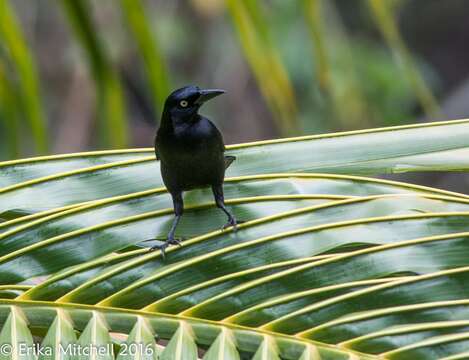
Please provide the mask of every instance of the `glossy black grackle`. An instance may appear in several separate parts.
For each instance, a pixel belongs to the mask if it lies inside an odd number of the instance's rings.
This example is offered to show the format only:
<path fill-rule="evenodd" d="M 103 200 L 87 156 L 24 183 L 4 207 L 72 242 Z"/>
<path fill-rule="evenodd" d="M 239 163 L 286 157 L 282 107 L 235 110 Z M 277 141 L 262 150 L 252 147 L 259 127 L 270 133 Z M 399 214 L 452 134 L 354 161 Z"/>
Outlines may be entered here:
<path fill-rule="evenodd" d="M 224 205 L 223 184 L 226 168 L 235 160 L 234 156 L 224 156 L 225 148 L 221 134 L 214 124 L 208 119 L 198 114 L 198 110 L 204 102 L 224 93 L 224 91 L 216 89 L 204 90 L 194 86 L 187 86 L 172 92 L 166 100 L 163 111 L 161 122 L 155 140 L 155 151 L 157 159 L 161 161 L 161 171 L 164 183 L 172 197 L 175 217 L 171 228 L 164 244 L 153 246 L 151 250 L 160 249 L 164 257 L 166 248 L 171 244 L 181 244 L 175 237 L 175 231 L 183 213 L 183 200 L 182 195 L 184 191 L 197 188 L 211 187 L 217 205 L 228 217 L 228 222 L 223 228 L 232 226 L 236 229 L 237 221 L 230 211 Z"/>

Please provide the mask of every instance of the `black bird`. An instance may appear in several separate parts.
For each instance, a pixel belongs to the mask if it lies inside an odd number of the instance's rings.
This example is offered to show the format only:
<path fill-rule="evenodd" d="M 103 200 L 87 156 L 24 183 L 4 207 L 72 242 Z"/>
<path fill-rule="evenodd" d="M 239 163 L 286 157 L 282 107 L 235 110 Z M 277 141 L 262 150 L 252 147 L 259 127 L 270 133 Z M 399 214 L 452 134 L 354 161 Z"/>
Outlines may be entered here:
<path fill-rule="evenodd" d="M 203 90 L 196 86 L 186 86 L 171 93 L 165 102 L 160 125 L 156 135 L 155 144 L 155 153 L 161 164 L 161 171 L 164 184 L 172 197 L 175 217 L 171 228 L 164 244 L 153 246 L 151 250 L 160 249 L 164 257 L 166 247 L 172 244 L 180 245 L 180 241 L 175 238 L 175 231 L 183 213 L 183 199 L 182 195 L 184 191 L 197 188 L 211 187 L 217 206 L 228 216 L 228 222 L 223 228 L 233 226 L 236 231 L 237 222 L 232 213 L 224 205 L 223 184 L 226 168 L 235 160 L 235 156 L 224 156 L 225 148 L 221 133 L 210 120 L 198 114 L 198 110 L 204 102 L 224 93 L 224 90 L 214 89 Z"/>

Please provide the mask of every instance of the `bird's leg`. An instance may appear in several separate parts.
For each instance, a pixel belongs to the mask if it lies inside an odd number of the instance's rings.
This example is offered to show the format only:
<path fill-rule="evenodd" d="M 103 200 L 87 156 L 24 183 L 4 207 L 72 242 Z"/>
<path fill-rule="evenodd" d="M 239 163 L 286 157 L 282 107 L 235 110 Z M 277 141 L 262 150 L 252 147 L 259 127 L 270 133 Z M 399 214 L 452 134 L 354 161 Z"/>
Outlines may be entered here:
<path fill-rule="evenodd" d="M 177 245 L 181 246 L 181 242 L 175 238 L 175 232 L 178 224 L 183 214 L 183 210 L 184 206 L 182 196 L 182 192 L 175 193 L 171 193 L 173 202 L 175 217 L 172 225 L 167 237 L 166 241 L 161 245 L 157 245 L 153 246 L 150 250 L 152 251 L 158 249 L 160 250 L 163 257 L 165 257 L 165 252 L 166 248 L 170 245 Z"/>
<path fill-rule="evenodd" d="M 231 212 L 227 209 L 225 205 L 224 200 L 223 188 L 221 184 L 220 185 L 216 185 L 212 186 L 212 190 L 215 200 L 217 207 L 221 209 L 227 216 L 228 218 L 228 222 L 223 226 L 223 230 L 231 226 L 233 226 L 233 230 L 236 231 L 238 222 Z"/>

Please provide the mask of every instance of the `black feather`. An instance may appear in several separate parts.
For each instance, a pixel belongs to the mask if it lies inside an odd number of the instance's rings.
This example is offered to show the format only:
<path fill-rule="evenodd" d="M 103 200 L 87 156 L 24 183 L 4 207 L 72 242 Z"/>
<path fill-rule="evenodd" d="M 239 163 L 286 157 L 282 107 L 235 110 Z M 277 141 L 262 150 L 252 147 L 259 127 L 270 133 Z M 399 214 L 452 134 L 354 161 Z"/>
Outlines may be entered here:
<path fill-rule="evenodd" d="M 235 158 L 237 157 L 228 155 L 224 157 L 225 161 L 225 170 L 237 159 Z"/>

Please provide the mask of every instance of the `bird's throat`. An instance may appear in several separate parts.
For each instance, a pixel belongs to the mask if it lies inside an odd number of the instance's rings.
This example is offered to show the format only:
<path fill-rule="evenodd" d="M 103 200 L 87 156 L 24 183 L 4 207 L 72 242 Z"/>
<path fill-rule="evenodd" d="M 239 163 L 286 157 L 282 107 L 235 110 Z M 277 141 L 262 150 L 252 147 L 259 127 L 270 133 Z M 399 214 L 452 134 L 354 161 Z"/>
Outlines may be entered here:
<path fill-rule="evenodd" d="M 189 116 L 179 117 L 172 117 L 172 121 L 173 125 L 174 128 L 191 126 L 192 125 L 196 123 L 200 120 L 200 116 L 198 113 L 194 113 Z"/>

